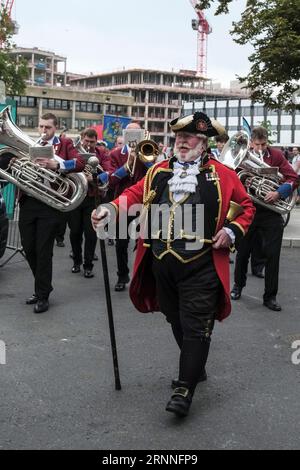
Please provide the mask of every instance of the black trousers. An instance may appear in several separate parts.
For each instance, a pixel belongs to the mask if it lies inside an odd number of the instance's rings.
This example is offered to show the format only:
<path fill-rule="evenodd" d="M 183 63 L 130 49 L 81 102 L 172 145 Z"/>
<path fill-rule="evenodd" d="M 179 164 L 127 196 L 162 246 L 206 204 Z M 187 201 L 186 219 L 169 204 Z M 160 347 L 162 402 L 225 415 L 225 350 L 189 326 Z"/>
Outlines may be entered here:
<path fill-rule="evenodd" d="M 118 278 L 121 280 L 126 279 L 129 274 L 128 259 L 129 234 L 127 232 L 127 238 L 119 238 L 119 225 L 117 225 L 116 232 L 117 236 L 116 237 L 116 243 L 115 248 L 116 246 L 117 267 L 118 271 L 117 272 Z M 127 222 L 127 227 L 137 218 L 135 217 L 128 217 Z"/>
<path fill-rule="evenodd" d="M 264 251 L 264 244 L 263 235 L 259 229 L 258 231 L 257 229 L 255 238 L 253 242 L 253 246 L 251 254 L 251 269 L 252 273 L 256 271 L 261 272 L 264 268 L 265 264 Z"/>
<path fill-rule="evenodd" d="M 55 238 L 57 242 L 63 242 L 64 240 L 67 225 L 67 221 L 68 215 L 64 213 L 61 214 L 61 219 Z"/>
<path fill-rule="evenodd" d="M 277 296 L 278 288 L 278 280 L 279 274 L 280 256 L 283 234 L 283 220 L 280 214 L 270 210 L 258 207 L 254 220 L 247 234 L 241 241 L 239 245 L 236 260 L 234 276 L 235 283 L 241 288 L 245 287 L 247 278 L 247 273 L 249 258 L 256 240 L 257 232 L 260 232 L 263 239 L 263 255 L 265 259 L 265 285 L 264 300 L 266 301 Z"/>
<path fill-rule="evenodd" d="M 165 314 L 168 322 L 170 322 L 175 339 L 180 349 L 179 368 L 179 380 L 193 394 L 199 378 L 204 372 L 209 352 L 211 337 L 220 296 L 221 284 L 214 267 L 211 252 L 188 264 L 183 264 L 172 255 L 168 253 L 161 261 L 154 258 L 153 268 L 161 311 Z"/>
<path fill-rule="evenodd" d="M 68 222 L 70 230 L 70 240 L 72 248 L 74 264 L 77 265 L 81 265 L 83 261 L 82 251 L 83 234 L 84 236 L 84 269 L 93 270 L 93 261 L 97 240 L 96 232 L 93 229 L 91 222 L 91 214 L 95 207 L 95 202 L 94 197 L 87 196 L 80 206 L 71 212 L 69 214 Z"/>
<path fill-rule="evenodd" d="M 219 302 L 221 284 L 214 267 L 211 254 L 210 253 L 190 263 L 184 264 L 171 254 L 167 254 L 162 260 L 153 259 L 153 271 L 156 283 L 159 304 L 162 312 L 166 317 L 167 321 L 172 324 L 176 323 L 181 325 L 184 337 L 189 338 L 199 338 L 203 336 L 203 332 L 210 323 L 213 330 L 213 325 Z"/>
<path fill-rule="evenodd" d="M 22 245 L 35 280 L 35 293 L 39 299 L 48 299 L 50 293 L 53 289 L 52 284 L 52 263 L 54 242 L 56 233 L 61 220 L 61 213 L 58 211 L 37 200 L 25 195 L 20 202 L 20 209 L 19 226 Z"/>

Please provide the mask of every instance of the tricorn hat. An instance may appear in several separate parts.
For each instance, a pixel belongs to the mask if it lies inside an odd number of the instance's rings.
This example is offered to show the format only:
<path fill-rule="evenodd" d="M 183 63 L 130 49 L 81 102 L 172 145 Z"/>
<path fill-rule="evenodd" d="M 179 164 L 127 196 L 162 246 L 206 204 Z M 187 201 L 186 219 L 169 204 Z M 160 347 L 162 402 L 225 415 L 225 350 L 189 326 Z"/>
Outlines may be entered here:
<path fill-rule="evenodd" d="M 225 134 L 226 132 L 225 128 L 217 121 L 214 119 L 210 119 L 207 115 L 202 112 L 197 112 L 192 115 L 181 117 L 171 121 L 170 125 L 173 132 L 177 132 L 181 131 L 186 132 L 197 134 L 202 134 L 208 137 L 213 137 L 219 135 Z"/>

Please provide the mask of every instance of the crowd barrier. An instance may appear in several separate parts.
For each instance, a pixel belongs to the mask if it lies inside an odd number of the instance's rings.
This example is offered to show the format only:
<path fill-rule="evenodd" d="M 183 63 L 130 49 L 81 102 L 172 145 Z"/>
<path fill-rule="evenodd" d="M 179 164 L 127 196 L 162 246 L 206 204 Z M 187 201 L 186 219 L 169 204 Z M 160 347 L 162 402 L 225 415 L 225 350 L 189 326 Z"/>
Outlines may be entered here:
<path fill-rule="evenodd" d="M 16 188 L 13 184 L 0 181 L 2 194 L 5 201 L 8 219 L 9 219 L 9 226 L 7 242 L 6 249 L 11 251 L 11 252 L 7 259 L 1 260 L 0 268 L 4 266 L 15 257 L 19 253 L 25 257 L 22 247 L 20 234 L 18 225 L 19 219 L 19 206 L 16 200 Z"/>

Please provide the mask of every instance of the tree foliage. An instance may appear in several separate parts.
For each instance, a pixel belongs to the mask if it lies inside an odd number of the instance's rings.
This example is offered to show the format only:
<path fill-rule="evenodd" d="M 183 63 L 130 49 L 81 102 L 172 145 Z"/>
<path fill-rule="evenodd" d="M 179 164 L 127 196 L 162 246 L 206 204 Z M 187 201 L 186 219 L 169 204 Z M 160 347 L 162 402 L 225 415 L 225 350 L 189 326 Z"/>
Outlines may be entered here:
<path fill-rule="evenodd" d="M 300 109 L 300 104 L 294 98 L 294 93 L 300 88 L 300 0 L 248 0 L 240 21 L 233 23 L 233 28 L 230 33 L 234 38 L 235 42 L 241 45 L 251 44 L 254 50 L 249 59 L 251 66 L 248 75 L 243 77 L 238 77 L 241 82 L 246 81 L 251 92 L 252 99 L 263 103 L 270 109 L 277 109 L 282 108 L 287 110 Z M 215 15 L 228 13 L 232 0 L 199 0 L 198 9 L 205 9 L 216 6 Z"/>
<path fill-rule="evenodd" d="M 3 8 L 0 12 L 0 79 L 6 84 L 6 93 L 9 95 L 16 95 L 24 93 L 26 86 L 25 81 L 28 76 L 28 70 L 26 61 L 20 59 L 18 63 L 16 57 L 9 55 L 14 46 L 11 41 L 11 39 L 14 33 L 14 25 L 6 11 Z"/>

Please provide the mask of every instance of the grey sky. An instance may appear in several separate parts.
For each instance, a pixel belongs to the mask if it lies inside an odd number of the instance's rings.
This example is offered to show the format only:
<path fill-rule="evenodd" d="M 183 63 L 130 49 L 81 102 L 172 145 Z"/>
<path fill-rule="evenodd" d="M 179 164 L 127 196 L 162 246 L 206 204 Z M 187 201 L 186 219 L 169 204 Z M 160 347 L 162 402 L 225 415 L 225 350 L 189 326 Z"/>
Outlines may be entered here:
<path fill-rule="evenodd" d="M 43 48 L 68 57 L 68 70 L 77 73 L 103 72 L 130 67 L 143 67 L 163 70 L 196 69 L 197 34 L 191 28 L 191 20 L 195 15 L 189 0 L 52 0 L 48 3 L 42 3 L 38 0 L 15 0 L 16 5 L 13 11 L 13 16 L 20 25 L 20 33 L 14 38 L 18 46 Z M 208 76 L 227 85 L 230 79 L 235 79 L 235 74 L 246 74 L 250 66 L 247 58 L 251 52 L 250 48 L 235 44 L 229 33 L 232 22 L 238 20 L 246 0 L 233 0 L 230 16 L 214 17 L 212 10 L 206 13 L 214 32 L 209 36 L 208 57 Z"/>

